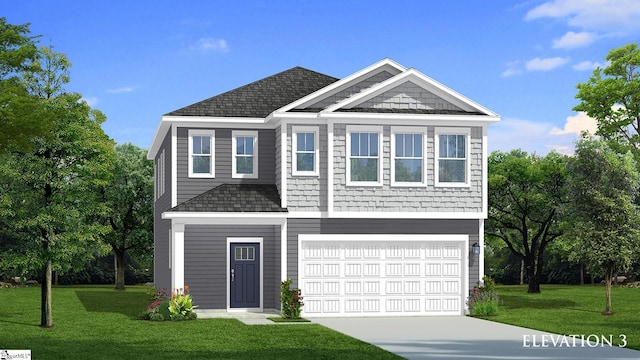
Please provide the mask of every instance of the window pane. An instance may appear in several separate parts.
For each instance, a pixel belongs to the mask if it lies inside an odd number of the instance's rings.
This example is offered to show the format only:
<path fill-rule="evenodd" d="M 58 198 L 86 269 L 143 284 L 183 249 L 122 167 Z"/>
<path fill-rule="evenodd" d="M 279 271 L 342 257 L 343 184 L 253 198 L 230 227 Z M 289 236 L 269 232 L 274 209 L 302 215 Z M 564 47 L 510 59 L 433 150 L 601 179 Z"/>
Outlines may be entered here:
<path fill-rule="evenodd" d="M 193 154 L 202 154 L 202 137 L 200 136 L 193 136 L 192 139 L 193 148 L 192 150 Z"/>
<path fill-rule="evenodd" d="M 440 135 L 439 138 L 439 157 L 447 157 L 447 135 Z"/>
<path fill-rule="evenodd" d="M 439 182 L 453 182 L 466 183 L 466 160 L 439 160 Z"/>
<path fill-rule="evenodd" d="M 413 136 L 414 140 L 414 151 L 413 153 L 414 157 L 421 157 L 423 156 L 422 149 L 422 139 L 423 139 L 422 135 L 418 134 L 414 134 Z"/>
<path fill-rule="evenodd" d="M 245 154 L 252 155 L 254 154 L 254 138 L 252 137 L 246 137 L 244 138 L 245 146 Z"/>
<path fill-rule="evenodd" d="M 201 142 L 202 154 L 211 154 L 210 147 L 210 137 L 199 137 L 201 138 Z"/>
<path fill-rule="evenodd" d="M 362 156 L 369 156 L 369 154 L 370 154 L 368 150 L 369 146 L 369 141 L 368 134 L 366 133 L 361 133 L 359 134 L 360 138 L 360 142 L 359 155 Z"/>
<path fill-rule="evenodd" d="M 415 156 L 413 153 L 413 147 L 412 140 L 413 140 L 411 135 L 407 134 L 406 136 L 405 134 L 404 149 L 404 153 L 406 157 L 411 157 Z"/>
<path fill-rule="evenodd" d="M 248 248 L 244 247 L 240 248 L 242 249 L 242 258 L 243 260 L 247 260 L 248 258 Z"/>
<path fill-rule="evenodd" d="M 422 159 L 396 159 L 395 162 L 395 182 L 422 182 Z"/>
<path fill-rule="evenodd" d="M 351 159 L 351 181 L 367 181 L 378 182 L 378 159 L 374 158 L 360 158 L 356 159 Z"/>
<path fill-rule="evenodd" d="M 378 134 L 376 133 L 370 133 L 369 139 L 370 143 L 370 149 L 369 156 L 378 156 Z"/>
<path fill-rule="evenodd" d="M 240 157 L 236 157 L 236 173 L 239 174 L 253 174 L 253 162 L 254 158 L 251 156 L 238 156 Z"/>
<path fill-rule="evenodd" d="M 296 146 L 296 151 L 302 151 L 306 149 L 305 142 L 306 140 L 305 133 L 297 133 L 296 136 L 297 143 Z"/>
<path fill-rule="evenodd" d="M 357 156 L 360 154 L 358 150 L 359 150 L 359 134 L 357 133 L 351 133 L 351 156 Z"/>
<path fill-rule="evenodd" d="M 254 260 L 254 249 L 253 247 L 249 247 L 248 250 L 248 260 Z"/>
<path fill-rule="evenodd" d="M 211 173 L 210 169 L 211 165 L 210 156 L 193 156 L 192 158 L 193 172 L 195 174 L 206 174 Z"/>
<path fill-rule="evenodd" d="M 314 151 L 315 149 L 315 133 L 306 133 L 305 136 L 305 145 L 304 150 L 309 151 Z"/>
<path fill-rule="evenodd" d="M 297 163 L 296 162 L 297 171 L 314 171 L 315 161 L 314 162 L 315 154 L 311 153 L 299 153 L 295 155 L 298 156 L 296 157 Z"/>
<path fill-rule="evenodd" d="M 466 156 L 466 142 L 465 135 L 457 135 L 457 149 L 456 156 L 454 157 L 461 158 L 465 158 Z"/>
<path fill-rule="evenodd" d="M 447 157 L 450 158 L 455 157 L 457 153 L 457 136 L 453 135 L 447 135 Z"/>
<path fill-rule="evenodd" d="M 404 155 L 404 150 L 403 152 L 404 146 L 404 135 L 402 134 L 396 134 L 395 137 L 396 144 L 395 147 L 395 156 L 399 157 L 403 157 Z"/>
<path fill-rule="evenodd" d="M 236 140 L 236 154 L 245 154 L 245 147 L 244 138 L 242 137 L 237 137 Z"/>
<path fill-rule="evenodd" d="M 235 260 L 241 260 L 241 247 L 236 247 L 235 250 Z"/>

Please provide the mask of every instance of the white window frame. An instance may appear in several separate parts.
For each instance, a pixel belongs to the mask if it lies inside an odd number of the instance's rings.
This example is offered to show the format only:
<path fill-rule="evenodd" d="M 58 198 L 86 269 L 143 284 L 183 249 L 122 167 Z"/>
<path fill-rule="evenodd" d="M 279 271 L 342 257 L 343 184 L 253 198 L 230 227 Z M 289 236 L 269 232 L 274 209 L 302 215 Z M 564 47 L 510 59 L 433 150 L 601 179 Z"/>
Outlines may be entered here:
<path fill-rule="evenodd" d="M 391 127 L 391 159 L 390 164 L 391 182 L 391 186 L 402 187 L 426 186 L 426 172 L 427 166 L 426 162 L 427 156 L 426 157 L 427 149 L 426 147 L 427 143 L 427 127 Z M 397 158 L 396 153 L 396 134 L 408 134 L 415 135 L 413 134 L 421 135 L 422 141 L 422 178 L 420 182 L 413 182 L 395 181 L 395 162 Z"/>
<path fill-rule="evenodd" d="M 470 142 L 471 128 L 457 128 L 451 127 L 447 128 L 441 127 L 436 127 L 434 132 L 435 136 L 434 141 L 435 154 L 434 152 L 435 166 L 435 177 L 434 179 L 436 187 L 470 187 L 470 175 L 471 177 L 470 166 L 471 160 L 470 153 L 471 149 Z M 439 138 L 444 135 L 465 135 L 465 157 L 466 163 L 465 172 L 466 170 L 465 178 L 465 182 L 439 182 L 439 163 L 440 159 L 439 152 Z"/>
<path fill-rule="evenodd" d="M 259 157 L 258 142 L 258 131 L 232 131 L 232 178 L 244 178 L 253 179 L 258 178 L 258 161 Z M 253 174 L 237 174 L 237 165 L 236 161 L 237 157 L 236 150 L 237 152 L 237 137 L 248 137 L 250 136 L 254 139 L 253 143 Z"/>
<path fill-rule="evenodd" d="M 383 175 L 384 157 L 382 152 L 383 134 L 383 126 L 359 126 L 346 126 L 346 162 L 345 166 L 346 178 L 346 185 L 349 186 L 369 187 L 374 186 L 382 186 L 383 182 Z M 351 181 L 351 133 L 378 133 L 378 175 L 377 177 L 378 181 Z"/>
<path fill-rule="evenodd" d="M 292 176 L 319 176 L 319 127 L 299 126 L 292 126 L 292 149 L 291 153 L 292 159 Z M 297 133 L 314 133 L 314 171 L 301 171 L 297 170 Z M 310 153 L 306 151 L 302 153 Z"/>
<path fill-rule="evenodd" d="M 215 130 L 197 130 L 193 129 L 188 131 L 188 173 L 189 178 L 215 178 Z M 193 137 L 195 136 L 210 137 L 210 173 L 193 173 Z"/>

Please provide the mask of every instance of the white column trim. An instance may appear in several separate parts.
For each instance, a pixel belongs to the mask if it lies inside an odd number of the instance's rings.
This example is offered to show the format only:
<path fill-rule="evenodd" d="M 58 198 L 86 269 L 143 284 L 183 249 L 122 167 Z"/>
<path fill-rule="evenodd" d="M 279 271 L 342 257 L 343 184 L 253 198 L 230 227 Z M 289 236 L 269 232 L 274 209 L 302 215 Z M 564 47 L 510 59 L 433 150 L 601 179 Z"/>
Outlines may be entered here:
<path fill-rule="evenodd" d="M 488 214 L 488 155 L 488 146 L 487 142 L 488 136 L 488 125 L 482 125 L 482 211 L 484 214 Z"/>
<path fill-rule="evenodd" d="M 287 179 L 288 170 L 287 147 L 287 139 L 288 129 L 287 131 L 288 124 L 286 121 L 282 120 L 280 124 L 281 128 L 280 130 L 281 136 L 280 143 L 281 171 L 281 182 L 280 186 L 281 194 L 281 207 L 286 209 L 287 205 L 287 185 L 288 177 Z"/>
<path fill-rule="evenodd" d="M 327 120 L 327 212 L 330 218 L 334 210 L 334 154 L 334 120 Z"/>
<path fill-rule="evenodd" d="M 172 123 L 171 126 L 171 208 L 177 206 L 177 127 L 175 123 Z"/>
<path fill-rule="evenodd" d="M 171 275 L 171 292 L 184 287 L 184 241 L 185 225 L 180 223 L 172 222 L 172 258 L 171 260 L 172 264 Z"/>
<path fill-rule="evenodd" d="M 281 230 L 280 234 L 281 238 L 280 251 L 281 259 L 281 281 L 286 281 L 288 277 L 287 260 L 287 253 L 288 255 L 287 246 L 287 242 L 288 232 L 287 230 L 288 222 L 286 218 L 284 222 L 281 226 Z"/>
<path fill-rule="evenodd" d="M 485 228 L 484 219 L 479 219 L 479 240 L 478 242 L 480 246 L 480 251 L 478 264 L 479 268 L 479 281 L 482 282 L 482 279 L 485 274 L 484 269 L 485 261 L 484 257 L 485 251 L 484 232 Z"/>

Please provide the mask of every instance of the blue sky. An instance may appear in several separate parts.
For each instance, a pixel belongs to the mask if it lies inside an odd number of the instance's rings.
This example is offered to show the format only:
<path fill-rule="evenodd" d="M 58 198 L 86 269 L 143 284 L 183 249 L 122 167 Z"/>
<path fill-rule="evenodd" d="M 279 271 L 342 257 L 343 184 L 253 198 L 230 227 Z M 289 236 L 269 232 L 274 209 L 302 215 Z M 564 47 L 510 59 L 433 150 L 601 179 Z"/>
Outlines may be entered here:
<path fill-rule="evenodd" d="M 407 67 L 412 67 L 500 114 L 503 122 L 490 127 L 489 149 L 506 151 L 516 148 L 545 155 L 550 150 L 571 152 L 578 132 L 595 126 L 593 120 L 571 110 L 577 103 L 575 85 L 588 79 L 595 66 L 602 65 L 609 50 L 638 40 L 640 33 L 640 0 L 438 1 L 348 1 L 344 0 L 240 1 L 59 1 L 31 0 L 4 4 L 1 15 L 13 24 L 31 23 L 32 34 L 42 35 L 41 43 L 67 55 L 72 62 L 70 90 L 81 93 L 90 104 L 106 114 L 105 132 L 119 143 L 131 142 L 145 148 L 149 146 L 162 115 L 171 111 L 295 66 L 299 66 L 341 78 L 388 57 Z"/>

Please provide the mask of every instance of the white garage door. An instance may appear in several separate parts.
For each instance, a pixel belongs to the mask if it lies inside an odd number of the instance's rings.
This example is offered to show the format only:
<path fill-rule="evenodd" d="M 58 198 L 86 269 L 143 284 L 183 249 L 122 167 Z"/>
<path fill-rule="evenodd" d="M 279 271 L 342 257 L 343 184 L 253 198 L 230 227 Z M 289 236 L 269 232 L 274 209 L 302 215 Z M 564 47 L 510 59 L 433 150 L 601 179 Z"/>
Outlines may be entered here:
<path fill-rule="evenodd" d="M 467 285 L 468 271 L 466 267 L 468 235 L 301 235 L 299 237 L 299 282 L 304 299 L 303 316 L 389 316 L 412 315 L 464 315 L 464 295 L 468 293 Z"/>

